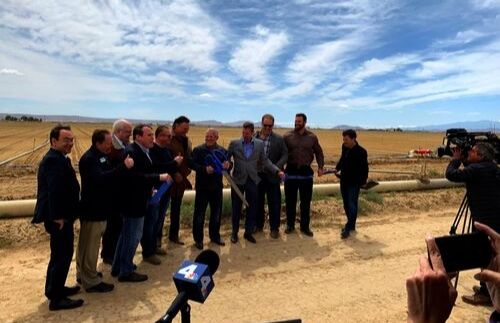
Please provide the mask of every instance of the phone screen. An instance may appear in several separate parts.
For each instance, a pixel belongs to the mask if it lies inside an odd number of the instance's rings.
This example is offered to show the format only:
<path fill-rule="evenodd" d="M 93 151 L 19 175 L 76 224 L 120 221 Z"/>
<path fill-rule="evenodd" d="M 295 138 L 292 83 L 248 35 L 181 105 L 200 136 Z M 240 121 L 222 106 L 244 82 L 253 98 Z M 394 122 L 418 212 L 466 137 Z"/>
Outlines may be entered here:
<path fill-rule="evenodd" d="M 487 267 L 492 256 L 492 249 L 487 235 L 481 232 L 475 232 L 475 233 L 437 237 L 435 239 L 437 245 L 440 251 L 442 259 L 446 272 L 453 272 L 470 269 Z"/>

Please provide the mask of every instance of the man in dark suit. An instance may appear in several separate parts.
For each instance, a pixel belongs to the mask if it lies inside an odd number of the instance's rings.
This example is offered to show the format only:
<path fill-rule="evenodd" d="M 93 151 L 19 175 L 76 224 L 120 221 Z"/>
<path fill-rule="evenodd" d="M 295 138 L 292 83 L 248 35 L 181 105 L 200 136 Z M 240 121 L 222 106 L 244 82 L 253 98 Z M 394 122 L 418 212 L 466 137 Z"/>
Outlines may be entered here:
<path fill-rule="evenodd" d="M 279 236 L 281 201 L 280 178 L 274 173 L 267 172 L 260 164 L 259 173 L 260 181 L 258 185 L 258 193 L 257 210 L 255 228 L 256 232 L 263 231 L 265 216 L 264 204 L 267 196 L 267 201 L 269 217 L 270 231 L 270 236 L 276 240 Z M 255 137 L 263 141 L 264 145 L 264 151 L 269 160 L 280 169 L 283 169 L 288 157 L 288 151 L 282 136 L 279 135 L 272 131 L 274 124 L 274 117 L 270 114 L 264 114 L 261 120 L 262 127 L 261 131 L 256 133 Z"/>
<path fill-rule="evenodd" d="M 244 238 L 251 243 L 257 243 L 252 234 L 254 229 L 254 225 L 257 201 L 257 186 L 260 181 L 258 173 L 259 164 L 267 171 L 275 174 L 282 178 L 284 177 L 284 173 L 269 160 L 264 151 L 264 143 L 259 139 L 253 138 L 254 130 L 254 124 L 250 122 L 244 122 L 242 132 L 242 138 L 231 141 L 228 150 L 228 160 L 234 159 L 234 165 L 232 177 L 239 190 L 244 193 L 249 206 L 246 211 L 245 229 Z M 231 192 L 232 206 L 232 227 L 231 242 L 235 244 L 238 240 L 239 221 L 242 207 L 242 201 L 233 188 Z"/>
<path fill-rule="evenodd" d="M 170 189 L 162 195 L 159 202 L 149 203 L 147 212 L 144 221 L 144 226 L 143 235 L 141 241 L 143 260 L 157 266 L 162 263 L 157 255 L 166 255 L 166 251 L 161 248 L 161 242 L 163 226 L 166 212 L 170 199 Z M 153 146 L 150 150 L 150 156 L 153 162 L 154 169 L 158 173 L 169 173 L 172 177 L 177 171 L 177 167 L 183 160 L 183 156 L 177 156 L 173 159 L 168 147 L 171 136 L 169 127 L 161 125 L 155 130 L 155 141 Z M 161 181 L 154 185 L 156 190 L 161 190 Z"/>
<path fill-rule="evenodd" d="M 203 249 L 203 243 L 205 215 L 208 204 L 210 204 L 209 235 L 212 242 L 221 246 L 225 245 L 220 236 L 220 228 L 222 208 L 222 194 L 223 190 L 222 173 L 215 173 L 215 157 L 226 171 L 230 166 L 228 161 L 224 159 L 227 154 L 226 150 L 217 144 L 218 136 L 218 130 L 211 128 L 206 130 L 205 139 L 205 143 L 194 148 L 190 165 L 196 172 L 195 191 L 196 189 L 193 223 L 193 236 L 195 243 L 195 247 L 201 250 Z M 208 159 L 212 159 L 214 161 L 206 160 L 209 155 Z M 220 157 L 223 157 L 221 161 Z"/>
<path fill-rule="evenodd" d="M 37 178 L 38 183 L 36 204 L 32 223 L 39 223 L 44 222 L 45 229 L 50 235 L 50 246 L 51 252 L 47 272 L 45 288 L 45 295 L 50 300 L 49 309 L 54 310 L 70 309 L 80 307 L 83 303 L 82 299 L 73 300 L 67 297 L 77 293 L 81 287 L 65 287 L 65 285 L 73 254 L 73 242 L 74 236 L 73 225 L 77 215 L 80 187 L 70 160 L 66 155 L 72 151 L 74 138 L 70 127 L 59 125 L 52 129 L 49 136 L 51 147 L 40 163 Z"/>
<path fill-rule="evenodd" d="M 129 156 L 116 167 L 112 166 L 108 158 L 112 145 L 112 138 L 109 130 L 97 129 L 92 133 L 92 146 L 84 153 L 79 162 L 79 167 L 82 186 L 80 206 L 80 231 L 77 252 L 77 280 L 87 292 L 105 293 L 113 290 L 115 285 L 103 282 L 101 273 L 96 272 L 97 263 L 101 238 L 105 230 L 108 217 L 112 213 L 113 203 L 110 199 L 110 192 L 114 183 L 120 174 L 133 166 L 133 161 Z"/>
<path fill-rule="evenodd" d="M 120 205 L 123 203 L 120 191 L 120 186 L 119 182 L 114 181 L 110 193 L 109 197 L 113 204 L 108 217 L 105 231 L 102 240 L 101 258 L 105 264 L 111 265 L 113 261 L 118 240 L 122 227 L 122 216 L 120 213 Z M 108 155 L 111 166 L 115 167 L 122 163 L 126 157 L 125 152 L 125 148 L 129 143 L 132 130 L 132 124 L 128 121 L 124 119 L 118 119 L 113 123 L 112 134 L 112 147 L 110 152 Z"/>
<path fill-rule="evenodd" d="M 118 276 L 119 282 L 141 282 L 148 279 L 148 275 L 137 273 L 135 270 L 133 260 L 137 247 L 141 239 L 143 231 L 144 219 L 149 201 L 152 196 L 154 184 L 160 181 L 169 181 L 173 179 L 166 173 L 160 174 L 155 172 L 152 161 L 149 155 L 149 149 L 153 147 L 154 138 L 154 134 L 150 125 L 140 124 L 133 128 L 133 140 L 135 141 L 126 148 L 126 154 L 134 160 L 134 165 L 129 171 L 125 172 L 122 181 L 122 194 L 123 202 L 121 211 L 123 215 L 123 224 L 116 251 L 112 267 L 112 276 Z"/>

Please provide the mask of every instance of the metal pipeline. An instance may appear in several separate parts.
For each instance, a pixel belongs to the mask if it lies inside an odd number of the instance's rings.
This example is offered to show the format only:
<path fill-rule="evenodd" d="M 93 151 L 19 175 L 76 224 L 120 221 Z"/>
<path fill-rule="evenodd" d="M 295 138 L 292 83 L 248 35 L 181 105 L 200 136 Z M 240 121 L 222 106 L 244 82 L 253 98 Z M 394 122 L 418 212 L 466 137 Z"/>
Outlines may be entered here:
<path fill-rule="evenodd" d="M 464 186 L 462 183 L 455 183 L 451 182 L 446 179 L 431 179 L 428 183 L 424 183 L 418 180 L 384 181 L 375 186 L 368 191 L 381 192 L 387 192 L 408 191 L 419 190 L 440 189 Z M 33 199 L 29 200 L 0 201 L 0 219 L 4 218 L 19 217 L 29 217 L 33 215 L 36 200 Z M 337 182 L 333 184 L 315 184 L 313 187 L 313 193 L 329 196 L 329 195 L 340 194 L 340 186 Z M 188 202 L 194 202 L 195 190 L 185 191 L 183 201 Z M 223 189 L 223 199 L 229 200 L 231 195 L 230 188 Z M 284 189 L 282 185 L 281 189 L 283 194 Z M 366 192 L 366 190 L 362 190 L 362 192 Z"/>

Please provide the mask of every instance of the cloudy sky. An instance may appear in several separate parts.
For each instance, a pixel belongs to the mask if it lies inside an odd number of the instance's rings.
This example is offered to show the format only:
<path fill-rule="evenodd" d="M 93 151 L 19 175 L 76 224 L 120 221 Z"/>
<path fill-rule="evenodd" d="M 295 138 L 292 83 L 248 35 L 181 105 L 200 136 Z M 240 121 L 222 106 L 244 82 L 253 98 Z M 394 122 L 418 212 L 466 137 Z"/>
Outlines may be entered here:
<path fill-rule="evenodd" d="M 263 113 L 272 112 L 279 124 L 292 124 L 295 112 L 306 112 L 311 126 L 328 127 L 343 124 L 377 127 L 425 125 L 486 119 L 500 121 L 500 0 L 392 0 L 360 0 L 338 1 L 290 0 L 275 1 L 255 0 L 104 1 L 80 0 L 1 0 L 0 8 L 0 112 L 96 116 L 171 120 L 182 113 L 195 121 L 215 119 L 226 122 L 241 120 L 259 120 Z"/>

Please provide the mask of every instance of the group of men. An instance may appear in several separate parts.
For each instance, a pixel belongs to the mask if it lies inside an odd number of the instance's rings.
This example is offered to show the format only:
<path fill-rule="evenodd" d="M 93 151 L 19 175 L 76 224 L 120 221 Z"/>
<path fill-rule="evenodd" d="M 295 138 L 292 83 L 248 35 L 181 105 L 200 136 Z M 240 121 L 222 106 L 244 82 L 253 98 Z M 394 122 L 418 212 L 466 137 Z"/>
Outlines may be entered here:
<path fill-rule="evenodd" d="M 314 172 L 310 164 L 316 159 L 318 177 L 324 173 L 324 155 L 317 136 L 306 128 L 307 116 L 301 112 L 295 115 L 295 128 L 282 136 L 273 131 L 274 117 L 270 114 L 262 115 L 262 129 L 255 134 L 253 122 L 244 122 L 242 129 L 242 137 L 231 141 L 227 150 L 218 144 L 218 131 L 210 127 L 205 134 L 205 142 L 193 149 L 188 136 L 190 120 L 183 115 L 174 120 L 172 127 L 160 126 L 155 130 L 148 124 L 133 125 L 123 118 L 114 122 L 112 133 L 103 129 L 96 129 L 92 136 L 92 145 L 79 161 L 81 189 L 68 155 L 72 149 L 74 138 L 70 127 L 58 125 L 50 133 L 50 149 L 39 166 L 37 200 L 33 223 L 43 223 L 50 236 L 51 253 L 47 271 L 45 294 L 50 301 L 49 310 L 71 309 L 81 306 L 83 301 L 68 298 L 78 292 L 80 287 L 66 287 L 65 283 L 73 253 L 73 222 L 80 217 L 80 232 L 77 251 L 77 280 L 87 292 L 110 292 L 115 286 L 102 280 L 103 276 L 97 269 L 100 248 L 103 262 L 112 265 L 111 274 L 121 282 L 140 282 L 148 279 L 147 275 L 137 272 L 133 259 L 140 242 L 143 260 L 154 265 L 162 264 L 159 256 L 167 254 L 161 247 L 163 227 L 167 209 L 170 203 L 170 224 L 168 238 L 172 243 L 183 244 L 179 236 L 180 211 L 184 192 L 192 187 L 188 179 L 191 169 L 196 172 L 194 213 L 192 230 L 195 248 L 203 249 L 205 212 L 210 205 L 209 238 L 213 244 L 226 245 L 219 233 L 222 208 L 223 176 L 231 183 L 232 219 L 231 243 L 237 243 L 242 206 L 246 205 L 246 212 L 243 238 L 251 243 L 257 243 L 253 233 L 263 231 L 265 219 L 265 201 L 268 207 L 270 236 L 275 239 L 279 238 L 281 199 L 280 183 L 284 182 L 286 210 L 286 234 L 295 231 L 297 193 L 300 197 L 300 231 L 307 236 L 314 236 L 310 226 L 310 209 Z M 343 133 L 342 156 L 334 172 L 341 178 L 341 191 L 348 220 L 341 233 L 342 239 L 355 229 L 359 189 L 366 181 L 368 173 L 367 152 L 357 144 L 355 131 L 349 130 Z"/>

